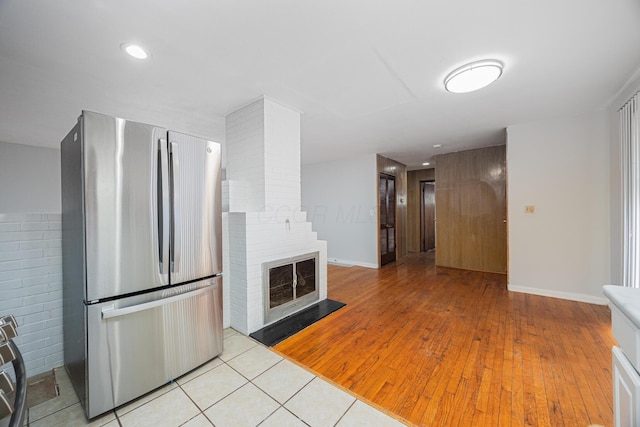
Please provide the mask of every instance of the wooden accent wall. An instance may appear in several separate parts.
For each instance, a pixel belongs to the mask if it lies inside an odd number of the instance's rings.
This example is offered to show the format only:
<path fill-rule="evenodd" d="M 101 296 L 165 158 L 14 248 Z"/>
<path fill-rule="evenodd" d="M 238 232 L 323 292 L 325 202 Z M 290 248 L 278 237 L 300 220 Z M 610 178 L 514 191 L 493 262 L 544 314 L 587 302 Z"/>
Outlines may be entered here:
<path fill-rule="evenodd" d="M 498 146 L 441 155 L 436 157 L 436 265 L 480 271 L 506 273 L 507 269 L 506 210 L 506 146 Z"/>
<path fill-rule="evenodd" d="M 396 259 L 398 260 L 406 256 L 407 252 L 407 175 L 406 165 L 377 154 L 377 175 L 375 179 L 377 199 L 379 201 L 379 187 L 378 178 L 381 172 L 395 177 L 396 193 Z M 380 264 L 380 236 L 378 235 L 378 261 Z M 376 224 L 380 223 L 378 215 L 376 217 Z M 379 225 L 378 227 L 378 234 L 379 234 Z"/>
<path fill-rule="evenodd" d="M 428 169 L 416 170 L 407 172 L 407 252 L 420 252 L 421 248 L 420 236 L 421 236 L 420 222 L 421 208 L 421 194 L 420 181 L 431 181 L 435 180 L 435 168 Z"/>

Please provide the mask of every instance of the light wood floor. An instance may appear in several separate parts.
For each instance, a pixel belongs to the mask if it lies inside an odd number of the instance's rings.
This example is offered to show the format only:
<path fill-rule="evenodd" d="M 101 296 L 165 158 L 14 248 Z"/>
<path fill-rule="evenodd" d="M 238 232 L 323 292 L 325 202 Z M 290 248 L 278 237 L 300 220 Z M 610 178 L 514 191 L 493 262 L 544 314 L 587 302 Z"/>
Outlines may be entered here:
<path fill-rule="evenodd" d="M 610 312 L 607 307 L 506 291 L 506 276 L 435 267 L 432 254 L 411 254 L 402 260 L 379 269 L 329 266 L 328 287 L 329 298 L 345 302 L 347 306 L 276 346 L 276 350 L 403 420 L 422 426 L 522 426 L 586 426 L 592 424 L 611 426 L 613 422 L 612 397 L 611 348 L 615 343 L 611 333 Z"/>

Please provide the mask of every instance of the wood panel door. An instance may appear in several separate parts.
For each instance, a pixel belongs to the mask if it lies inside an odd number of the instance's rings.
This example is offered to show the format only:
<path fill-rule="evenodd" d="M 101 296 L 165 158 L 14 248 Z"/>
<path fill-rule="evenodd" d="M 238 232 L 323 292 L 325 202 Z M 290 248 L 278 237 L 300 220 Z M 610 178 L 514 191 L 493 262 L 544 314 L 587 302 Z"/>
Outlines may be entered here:
<path fill-rule="evenodd" d="M 396 194 L 395 177 L 384 174 L 380 174 L 379 183 L 379 213 L 380 227 L 379 231 L 380 261 L 381 266 L 396 260 L 396 229 L 395 225 L 396 217 Z"/>
<path fill-rule="evenodd" d="M 421 251 L 425 252 L 435 248 L 435 182 L 420 181 L 421 193 Z"/>
<path fill-rule="evenodd" d="M 436 180 L 437 184 L 436 191 L 436 265 L 489 272 L 507 273 L 506 192 L 506 146 L 491 147 L 441 155 L 437 157 Z"/>

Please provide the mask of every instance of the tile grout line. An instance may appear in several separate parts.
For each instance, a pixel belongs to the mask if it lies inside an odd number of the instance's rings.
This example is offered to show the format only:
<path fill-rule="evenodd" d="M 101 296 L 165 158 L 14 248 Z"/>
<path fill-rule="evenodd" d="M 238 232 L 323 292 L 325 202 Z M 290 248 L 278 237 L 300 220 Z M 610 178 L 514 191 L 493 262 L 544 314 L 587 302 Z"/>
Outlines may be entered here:
<path fill-rule="evenodd" d="M 313 377 L 307 382 L 283 403 L 278 401 L 266 391 L 253 382 L 253 380 L 259 377 L 282 362 L 287 359 L 277 352 L 274 351 L 269 347 L 257 341 L 256 345 L 237 355 L 230 359 L 229 361 L 233 360 L 239 356 L 258 346 L 260 346 L 279 356 L 282 359 L 261 372 L 252 379 L 250 379 L 227 363 L 227 361 L 222 361 L 226 364 L 233 370 L 246 379 L 253 385 L 277 403 L 278 403 L 279 407 L 262 421 L 259 424 L 263 423 L 280 408 L 282 408 L 298 419 L 304 424 L 308 426 L 306 422 L 298 417 L 295 413 L 291 412 L 285 405 L 301 392 L 306 387 L 317 378 L 320 381 L 325 382 L 333 388 L 344 392 L 343 390 L 313 373 L 306 370 Z M 337 425 L 359 400 L 358 396 L 354 396 L 350 393 L 346 393 L 354 399 L 352 403 L 348 406 L 333 426 Z M 245 383 L 244 385 L 235 390 L 228 395 L 216 402 L 214 405 L 220 402 L 231 394 L 238 390 L 246 385 Z M 251 339 L 254 341 L 251 337 L 238 334 L 243 337 Z"/>
<path fill-rule="evenodd" d="M 128 411 L 127 413 L 134 411 L 153 401 L 177 388 L 179 388 L 195 406 L 200 412 L 180 425 L 182 426 L 202 414 L 207 421 L 213 425 L 215 425 L 208 417 L 205 412 L 245 386 L 249 383 L 276 403 L 277 407 L 271 412 L 261 421 L 256 425 L 261 425 L 277 412 L 281 408 L 306 426 L 310 425 L 297 415 L 288 409 L 285 405 L 298 395 L 317 378 L 324 383 L 324 380 L 307 369 L 306 371 L 311 375 L 311 379 L 307 381 L 292 395 L 288 397 L 285 401 L 281 403 L 270 394 L 255 383 L 255 380 L 288 359 L 269 348 L 252 339 L 250 340 L 256 344 L 235 355 L 227 360 L 223 360 L 218 356 L 221 363 L 209 369 L 190 379 L 185 385 L 194 380 L 224 365 L 231 370 L 246 380 L 243 384 L 204 409 L 201 409 L 183 387 L 176 379 L 164 385 L 166 386 L 174 382 L 176 387 L 166 391 L 141 405 Z M 260 372 L 251 379 L 246 376 L 228 363 L 254 349 L 259 346 L 278 356 L 280 359 Z M 346 409 L 334 425 L 335 426 L 340 422 L 359 400 L 355 395 L 354 400 Z M 69 408 L 79 403 L 79 401 L 67 405 L 45 416 L 33 421 L 36 422 Z M 113 414 L 118 426 L 122 427 L 122 423 L 118 414 L 114 408 L 111 412 Z M 27 414 L 27 426 L 31 426 L 31 408 L 29 408 Z M 249 338 L 237 333 L 225 336 L 225 339 L 237 335 L 243 338 Z M 340 391 L 340 388 L 335 386 L 329 382 L 326 383 Z M 204 364 L 210 363 L 214 358 Z M 107 424 L 113 421 L 113 419 L 106 423 Z"/>
<path fill-rule="evenodd" d="M 344 412 L 336 422 L 334 425 L 334 427 L 338 425 L 340 422 L 356 403 L 358 400 L 359 399 L 355 399 Z"/>
<path fill-rule="evenodd" d="M 187 391 L 183 389 L 181 384 L 180 384 L 176 382 L 176 384 L 178 384 L 178 387 L 189 399 L 200 411 L 202 413 L 209 408 L 204 409 L 200 408 L 200 407 L 191 397 L 187 392 Z M 213 368 L 206 372 L 209 372 L 222 365 L 218 365 L 217 367 Z M 194 380 L 199 377 L 199 376 L 192 379 L 193 380 Z M 184 384 L 188 384 L 188 381 L 187 383 Z M 223 399 L 218 400 L 219 401 Z"/>
<path fill-rule="evenodd" d="M 304 424 L 308 426 L 310 425 L 304 421 L 297 415 L 284 406 L 289 401 L 294 397 L 317 377 L 314 375 L 313 377 L 283 403 L 281 403 L 272 396 L 269 393 L 253 382 L 253 380 L 249 380 L 250 383 L 277 403 L 278 403 L 279 407 L 258 424 L 259 425 L 263 423 L 272 415 L 279 409 L 282 408 Z M 259 374 L 254 377 L 254 379 L 258 378 L 265 373 L 279 364 L 286 360 L 286 359 L 280 356 L 281 360 L 276 363 L 263 371 Z M 268 347 L 265 348 L 269 349 Z"/>
<path fill-rule="evenodd" d="M 232 391 L 228 394 L 218 400 L 208 407 L 201 411 L 208 421 L 215 425 L 204 413 L 204 412 L 222 401 L 248 384 L 251 384 L 279 405 L 277 408 L 261 421 L 258 425 L 262 424 L 270 417 L 281 408 L 289 413 L 305 425 L 310 425 L 283 405 L 288 402 L 315 379 L 319 377 L 311 373 L 313 377 L 283 403 L 281 403 L 272 396 L 266 391 L 253 382 L 253 380 L 259 377 L 274 367 L 281 363 L 286 359 L 269 348 L 250 338 L 237 333 L 224 338 L 238 335 L 244 338 L 249 338 L 256 344 L 227 360 L 219 359 L 229 368 L 247 380 L 246 383 Z M 228 363 L 258 346 L 259 346 L 277 355 L 281 359 L 261 372 L 252 379 L 249 378 Z M 194 404 L 195 404 L 184 388 L 183 390 L 181 384 L 178 385 Z M 191 381 L 206 373 L 205 372 L 190 380 Z M 216 366 L 210 370 L 215 369 L 221 365 Z M 196 407 L 200 408 L 196 403 Z"/>

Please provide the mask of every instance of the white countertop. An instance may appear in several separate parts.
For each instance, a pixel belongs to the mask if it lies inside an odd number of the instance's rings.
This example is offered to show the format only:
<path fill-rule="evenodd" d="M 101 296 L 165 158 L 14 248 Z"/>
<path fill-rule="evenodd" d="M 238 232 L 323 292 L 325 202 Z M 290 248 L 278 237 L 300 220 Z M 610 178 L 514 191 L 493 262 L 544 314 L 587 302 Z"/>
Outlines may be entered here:
<path fill-rule="evenodd" d="M 605 285 L 603 288 L 603 292 L 615 306 L 635 324 L 640 329 L 640 288 L 632 288 L 614 285 Z"/>

